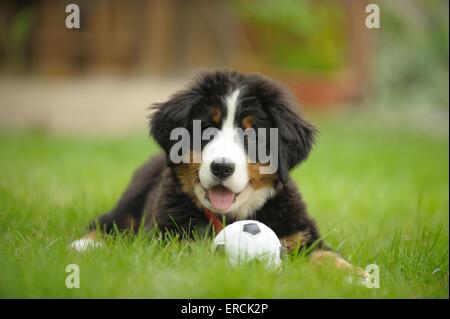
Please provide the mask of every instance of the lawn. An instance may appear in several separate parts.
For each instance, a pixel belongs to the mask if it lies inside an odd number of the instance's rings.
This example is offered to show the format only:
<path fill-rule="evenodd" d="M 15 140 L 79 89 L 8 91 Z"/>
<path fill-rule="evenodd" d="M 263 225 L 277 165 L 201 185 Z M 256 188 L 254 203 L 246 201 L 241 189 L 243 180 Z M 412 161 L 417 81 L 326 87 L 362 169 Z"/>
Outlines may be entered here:
<path fill-rule="evenodd" d="M 80 254 L 67 249 L 68 243 L 83 234 L 84 228 L 93 217 L 111 208 L 128 181 L 133 169 L 158 149 L 143 131 L 119 137 L 62 135 L 24 131 L 17 132 L 1 131 L 0 136 L 0 297 L 47 297 L 76 298 L 80 297 L 221 298 L 225 297 L 288 298 L 396 298 L 449 297 L 448 286 L 449 209 L 448 190 L 448 136 L 428 134 L 397 126 L 387 127 L 376 121 L 366 122 L 359 118 L 339 118 L 317 120 L 321 133 L 319 142 L 307 162 L 292 173 L 307 201 L 310 213 L 316 220 L 327 242 L 355 264 L 364 267 L 369 264 L 379 265 L 381 280 L 379 289 L 369 289 L 361 285 L 348 283 L 344 275 L 327 266 L 319 267 L 312 265 L 302 256 L 285 257 L 283 270 L 277 274 L 266 271 L 259 265 L 249 265 L 240 269 L 228 269 L 223 256 L 212 254 L 207 240 L 191 243 L 174 241 L 162 243 L 141 235 L 135 240 L 121 238 L 107 243 L 106 247 Z M 67 264 L 77 264 L 80 268 L 80 289 L 68 289 L 65 285 Z"/>

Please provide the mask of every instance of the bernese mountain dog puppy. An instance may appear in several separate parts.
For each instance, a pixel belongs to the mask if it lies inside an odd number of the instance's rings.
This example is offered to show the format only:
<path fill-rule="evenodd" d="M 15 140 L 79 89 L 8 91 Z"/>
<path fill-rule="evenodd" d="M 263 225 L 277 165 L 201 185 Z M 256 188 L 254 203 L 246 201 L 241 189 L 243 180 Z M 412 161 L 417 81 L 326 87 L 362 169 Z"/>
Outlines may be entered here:
<path fill-rule="evenodd" d="M 237 220 L 253 219 L 268 225 L 278 236 L 287 250 L 311 248 L 311 258 L 316 261 L 332 258 L 338 267 L 357 270 L 358 274 L 364 271 L 352 266 L 324 244 L 314 220 L 310 217 L 296 184 L 289 176 L 289 171 L 307 158 L 313 146 L 317 132 L 316 128 L 299 115 L 297 105 L 287 90 L 279 84 L 259 75 L 220 70 L 202 72 L 187 88 L 175 94 L 166 102 L 154 105 L 150 120 L 150 133 L 164 152 L 152 158 L 135 172 L 128 187 L 112 210 L 93 221 L 88 234 L 71 245 L 80 251 L 97 244 L 97 228 L 106 233 L 112 233 L 115 229 L 137 231 L 142 224 L 148 230 L 156 227 L 163 232 L 171 232 L 190 237 L 194 232 L 211 229 L 217 232 L 224 223 L 229 224 Z M 255 134 L 246 134 L 249 130 Z"/>

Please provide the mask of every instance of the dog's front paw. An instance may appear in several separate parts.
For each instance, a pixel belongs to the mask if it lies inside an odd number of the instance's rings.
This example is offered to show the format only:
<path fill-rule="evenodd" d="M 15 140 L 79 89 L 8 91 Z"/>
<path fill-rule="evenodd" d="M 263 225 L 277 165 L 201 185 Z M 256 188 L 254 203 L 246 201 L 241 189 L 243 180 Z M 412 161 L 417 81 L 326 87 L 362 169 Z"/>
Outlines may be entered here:
<path fill-rule="evenodd" d="M 102 247 L 102 244 L 96 240 L 92 239 L 82 239 L 84 238 L 76 240 L 75 241 L 71 243 L 69 247 L 72 249 L 76 250 L 78 252 L 83 252 L 89 249 L 93 248 L 97 248 Z"/>
<path fill-rule="evenodd" d="M 78 252 L 83 252 L 93 248 L 98 248 L 103 246 L 101 242 L 96 239 L 96 232 L 92 232 L 79 239 L 72 242 L 69 246 L 70 248 L 75 250 Z"/>

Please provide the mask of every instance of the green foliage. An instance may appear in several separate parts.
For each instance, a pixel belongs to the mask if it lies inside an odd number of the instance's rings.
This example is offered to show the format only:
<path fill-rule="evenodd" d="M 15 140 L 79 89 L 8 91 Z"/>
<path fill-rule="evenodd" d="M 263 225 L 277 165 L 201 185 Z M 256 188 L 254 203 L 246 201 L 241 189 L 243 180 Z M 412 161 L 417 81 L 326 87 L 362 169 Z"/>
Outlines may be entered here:
<path fill-rule="evenodd" d="M 388 1 L 384 1 L 379 3 L 381 8 L 381 29 L 377 33 L 378 44 L 371 69 L 370 94 L 371 101 L 394 107 L 399 106 L 419 106 L 423 108 L 436 107 L 448 110 L 449 96 L 448 90 L 449 28 L 448 3 L 444 1 L 414 1 L 408 2 L 408 6 L 395 5 Z"/>
<path fill-rule="evenodd" d="M 345 23 L 342 6 L 332 1 L 299 1 L 295 0 L 279 1 L 264 0 L 262 1 L 235 1 L 234 5 L 248 31 L 249 40 L 253 44 L 256 51 L 261 54 L 268 63 L 284 69 L 293 70 L 304 69 L 327 70 L 341 67 L 344 63 L 346 43 L 345 34 Z"/>

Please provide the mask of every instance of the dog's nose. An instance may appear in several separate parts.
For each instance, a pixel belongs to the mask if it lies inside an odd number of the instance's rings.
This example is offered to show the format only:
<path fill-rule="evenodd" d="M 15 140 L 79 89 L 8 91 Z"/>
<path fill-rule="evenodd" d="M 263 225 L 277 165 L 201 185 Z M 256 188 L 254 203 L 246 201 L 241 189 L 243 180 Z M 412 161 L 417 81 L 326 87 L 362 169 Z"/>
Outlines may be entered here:
<path fill-rule="evenodd" d="M 233 174 L 233 173 L 235 169 L 235 164 L 230 161 L 229 159 L 224 158 L 220 158 L 215 160 L 211 163 L 211 164 L 210 168 L 212 173 L 216 176 L 221 179 L 225 179 Z"/>

